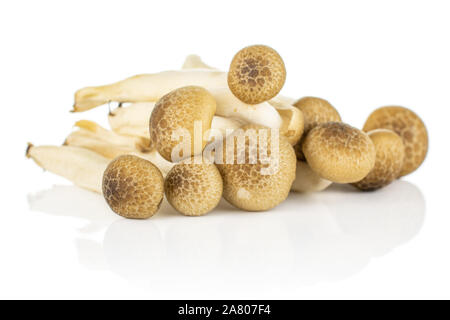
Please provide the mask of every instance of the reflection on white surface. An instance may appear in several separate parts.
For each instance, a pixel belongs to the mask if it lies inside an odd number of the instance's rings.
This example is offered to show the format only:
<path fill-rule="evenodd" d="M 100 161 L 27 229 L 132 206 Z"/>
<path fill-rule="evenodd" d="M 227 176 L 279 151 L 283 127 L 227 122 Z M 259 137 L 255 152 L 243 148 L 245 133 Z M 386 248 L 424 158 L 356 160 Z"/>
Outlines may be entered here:
<path fill-rule="evenodd" d="M 148 288 L 172 287 L 195 288 L 204 284 L 232 288 L 250 286 L 271 287 L 277 285 L 281 288 L 344 279 L 362 270 L 372 258 L 381 256 L 413 238 L 422 227 L 425 215 L 425 203 L 423 195 L 417 187 L 405 181 L 398 181 L 378 192 L 362 193 L 348 186 L 333 186 L 324 192 L 312 194 L 291 194 L 288 200 L 271 212 L 251 213 L 238 211 L 223 201 L 215 212 L 200 218 L 183 217 L 178 214 L 165 202 L 157 216 L 145 221 L 127 220 L 113 214 L 100 196 L 71 186 L 56 186 L 52 189 L 27 197 L 31 209 L 61 216 L 70 216 L 85 219 L 89 223 L 81 230 L 76 241 L 80 263 L 91 269 L 109 269 L 132 282 Z M 102 231 L 99 238 L 93 235 Z"/>

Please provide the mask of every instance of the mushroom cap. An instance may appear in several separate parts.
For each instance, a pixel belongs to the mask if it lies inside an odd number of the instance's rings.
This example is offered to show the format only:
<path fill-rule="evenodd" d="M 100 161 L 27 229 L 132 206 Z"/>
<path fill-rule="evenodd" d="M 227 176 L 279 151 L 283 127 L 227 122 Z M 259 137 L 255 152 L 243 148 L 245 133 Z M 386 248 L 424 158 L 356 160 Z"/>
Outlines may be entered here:
<path fill-rule="evenodd" d="M 295 178 L 296 162 L 295 151 L 284 136 L 273 135 L 270 129 L 262 126 L 249 124 L 237 130 L 227 138 L 219 148 L 223 148 L 223 156 L 222 163 L 218 163 L 216 158 L 217 167 L 222 175 L 224 186 L 224 198 L 235 207 L 249 211 L 263 211 L 271 209 L 285 200 L 289 193 L 292 183 Z M 250 137 L 254 133 L 259 141 L 253 148 Z M 231 163 L 226 161 L 227 152 L 233 156 Z M 234 147 L 226 149 L 231 139 L 234 141 Z M 239 155 L 243 155 L 246 161 L 239 162 Z M 245 143 L 240 146 L 239 139 L 244 139 Z M 267 142 L 267 149 L 263 146 Z M 262 130 L 267 130 L 265 135 Z M 266 158 L 260 156 L 266 154 Z M 216 157 L 218 152 L 216 148 Z"/>
<path fill-rule="evenodd" d="M 303 161 L 297 161 L 296 177 L 292 185 L 291 190 L 298 192 L 317 192 L 322 191 L 332 184 L 332 182 L 328 180 L 322 178 L 315 172 L 311 169 L 307 162 Z"/>
<path fill-rule="evenodd" d="M 342 122 L 341 118 L 338 112 L 327 100 L 315 97 L 305 97 L 300 99 L 296 102 L 293 105 L 302 111 L 304 118 L 304 132 L 302 137 L 298 144 L 294 148 L 296 152 L 297 156 L 299 160 L 305 160 L 302 150 L 302 145 L 306 136 L 309 132 L 313 128 L 322 123 L 331 122 Z"/>
<path fill-rule="evenodd" d="M 222 196 L 223 190 L 223 185 L 222 178 L 218 169 L 214 164 L 200 157 L 193 159 L 187 159 L 175 165 L 168 174 L 165 181 L 165 191 L 166 197 L 169 202 L 176 210 L 185 215 L 190 216 L 198 216 L 206 214 L 215 208 L 218 204 Z"/>
<path fill-rule="evenodd" d="M 414 171 L 423 163 L 428 151 L 428 134 L 425 125 L 418 115 L 406 108 L 398 106 L 389 106 L 385 107 L 382 107 L 374 111 L 367 119 L 363 129 L 366 132 L 381 128 L 391 130 L 398 134 L 403 140 L 405 151 L 404 164 L 399 176 L 404 176 Z"/>
<path fill-rule="evenodd" d="M 234 57 L 231 63 L 228 74 L 228 85 L 233 94 L 242 101 L 249 104 L 257 104 L 269 100 L 278 94 L 284 85 L 286 78 L 286 71 L 284 63 L 280 55 L 273 49 L 264 45 L 253 45 L 240 50 Z"/>
<path fill-rule="evenodd" d="M 103 178 L 103 195 L 108 204 L 114 212 L 126 218 L 141 219 L 149 218 L 155 214 L 159 208 L 164 196 L 164 184 L 163 177 L 159 169 L 149 161 L 136 156 L 128 155 L 118 157 L 111 161 L 104 173 Z"/>
<path fill-rule="evenodd" d="M 323 178 L 338 183 L 350 183 L 362 180 L 373 169 L 375 162 L 376 154 L 374 145 L 368 135 L 360 130 L 340 122 L 328 122 L 319 125 L 312 129 L 307 136 L 303 144 L 303 152 L 310 167 Z"/>
<path fill-rule="evenodd" d="M 161 155 L 168 161 L 172 161 L 172 151 L 174 147 L 178 145 L 181 141 L 172 140 L 172 135 L 181 129 L 185 129 L 190 134 L 191 146 L 191 155 L 181 155 L 185 158 L 201 153 L 207 142 L 204 133 L 210 129 L 212 120 L 216 110 L 216 103 L 212 95 L 206 89 L 196 86 L 187 86 L 175 90 L 162 97 L 156 104 L 150 118 L 150 136 L 153 144 Z M 200 121 L 201 125 L 201 132 L 194 136 L 195 121 Z M 194 138 L 202 140 L 195 143 Z"/>
<path fill-rule="evenodd" d="M 401 137 L 391 130 L 383 129 L 377 129 L 367 133 L 374 144 L 376 151 L 376 157 L 375 166 L 365 178 L 358 182 L 353 184 L 356 188 L 363 190 L 373 190 L 381 188 L 389 184 L 399 176 L 403 166 L 405 152 L 404 151 L 404 145 Z"/>

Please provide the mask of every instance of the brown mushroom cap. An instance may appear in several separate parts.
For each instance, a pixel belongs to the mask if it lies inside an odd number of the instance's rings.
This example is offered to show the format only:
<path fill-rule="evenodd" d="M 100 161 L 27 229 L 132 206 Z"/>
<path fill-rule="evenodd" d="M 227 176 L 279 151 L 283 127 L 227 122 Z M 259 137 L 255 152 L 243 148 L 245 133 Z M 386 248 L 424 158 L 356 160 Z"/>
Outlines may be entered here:
<path fill-rule="evenodd" d="M 176 132 L 180 129 L 185 129 L 189 132 L 191 139 L 191 154 L 182 156 L 187 157 L 200 154 L 204 148 L 207 142 L 204 133 L 210 129 L 212 120 L 216 110 L 216 103 L 212 95 L 205 88 L 194 86 L 189 86 L 176 89 L 161 98 L 156 104 L 150 118 L 150 136 L 153 144 L 161 155 L 168 161 L 172 161 L 171 156 L 173 148 L 178 145 L 181 141 L 172 140 L 172 134 Z M 202 139 L 201 143 L 195 144 L 194 137 L 194 121 L 200 121 L 202 125 L 202 130 L 201 135 L 196 136 Z"/>
<path fill-rule="evenodd" d="M 284 63 L 280 55 L 273 49 L 267 46 L 261 45 L 255 45 L 244 48 L 237 53 L 232 60 L 228 74 L 228 85 L 233 94 L 242 101 L 249 104 L 257 104 L 269 100 L 278 94 L 284 85 L 286 78 L 286 71 Z"/>
<path fill-rule="evenodd" d="M 404 176 L 416 170 L 423 162 L 426 156 L 428 149 L 428 134 L 424 123 L 414 112 L 406 108 L 397 106 L 389 106 L 387 107 L 382 107 L 374 111 L 368 118 L 364 126 L 363 130 L 367 132 L 372 130 L 381 128 L 391 130 L 398 134 L 403 140 L 405 148 L 405 154 L 403 167 L 400 173 L 400 176 Z"/>
<path fill-rule="evenodd" d="M 303 135 L 301 139 L 298 144 L 296 144 L 294 148 L 296 152 L 297 158 L 304 161 L 305 159 L 302 150 L 302 145 L 309 131 L 318 125 L 323 123 L 330 122 L 342 122 L 341 118 L 338 112 L 327 100 L 315 97 L 304 97 L 295 102 L 294 106 L 298 108 L 302 111 L 304 118 L 304 130 Z"/>
<path fill-rule="evenodd" d="M 367 133 L 374 144 L 376 151 L 376 157 L 375 166 L 365 178 L 358 182 L 353 184 L 356 188 L 363 190 L 373 190 L 381 188 L 389 184 L 397 178 L 402 169 L 404 161 L 404 145 L 401 137 L 391 130 L 383 129 L 377 129 Z"/>
<path fill-rule="evenodd" d="M 200 157 L 196 157 L 196 159 L 188 159 L 177 164 L 171 169 L 166 178 L 165 183 L 165 193 L 168 201 L 176 210 L 185 215 L 190 216 L 198 216 L 206 214 L 215 208 L 218 204 L 222 196 L 223 188 L 222 178 L 219 171 L 215 165 Z"/>
<path fill-rule="evenodd" d="M 164 184 L 163 177 L 159 169 L 150 162 L 141 158 L 130 155 L 124 155 L 112 160 L 105 171 L 103 177 L 103 195 L 108 204 L 114 212 L 126 218 L 143 219 L 153 216 L 158 210 L 163 199 L 164 191 Z"/>
<path fill-rule="evenodd" d="M 317 126 L 310 131 L 305 140 L 303 146 L 303 152 L 310 167 L 323 178 L 338 183 L 348 183 L 360 181 L 374 168 L 376 154 L 374 145 L 368 135 L 360 130 L 340 122 L 328 122 Z"/>
<path fill-rule="evenodd" d="M 226 146 L 230 139 L 234 139 L 235 144 L 233 150 L 228 151 L 233 157 L 234 161 L 228 163 L 224 159 L 222 164 L 216 164 L 222 175 L 224 184 L 224 191 L 223 195 L 226 200 L 238 208 L 249 211 L 261 211 L 268 210 L 276 206 L 286 199 L 289 193 L 292 183 L 295 179 L 296 161 L 295 152 L 287 139 L 281 136 L 278 137 L 278 148 L 274 148 L 275 153 L 271 153 L 272 145 L 272 135 L 270 129 L 256 125 L 247 125 L 235 131 L 232 135 L 228 136 L 223 145 L 223 157 L 226 158 L 227 152 Z M 251 145 L 249 135 L 254 132 L 259 140 L 267 143 L 267 154 L 269 159 L 263 159 L 258 155 L 253 163 L 250 158 L 252 154 L 257 155 L 265 154 L 265 150 L 259 142 L 250 152 L 249 150 Z M 244 149 L 240 147 L 237 141 L 242 138 L 245 139 Z M 238 154 L 244 155 L 245 159 L 244 163 L 238 163 Z M 263 135 L 261 130 L 268 130 L 266 139 L 261 138 Z M 278 166 L 273 165 L 278 162 Z"/>

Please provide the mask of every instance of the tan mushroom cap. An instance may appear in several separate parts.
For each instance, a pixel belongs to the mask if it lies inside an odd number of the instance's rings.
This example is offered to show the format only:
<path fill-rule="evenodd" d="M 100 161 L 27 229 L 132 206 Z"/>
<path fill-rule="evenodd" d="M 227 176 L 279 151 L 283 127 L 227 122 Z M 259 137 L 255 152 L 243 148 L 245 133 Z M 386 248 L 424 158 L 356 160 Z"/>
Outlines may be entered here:
<path fill-rule="evenodd" d="M 141 219 L 149 218 L 155 214 L 159 208 L 164 196 L 164 184 L 163 177 L 159 169 L 149 161 L 132 155 L 124 155 L 112 160 L 105 171 L 103 177 L 103 195 L 108 204 L 114 212 L 126 218 Z"/>
<path fill-rule="evenodd" d="M 400 173 L 400 177 L 408 174 L 416 170 L 423 162 L 428 151 L 428 134 L 424 123 L 414 112 L 406 108 L 398 106 L 390 106 L 386 107 L 382 107 L 374 111 L 368 118 L 364 126 L 363 130 L 367 132 L 372 130 L 381 128 L 391 130 L 398 134 L 403 140 L 405 148 L 405 154 L 403 167 Z"/>
<path fill-rule="evenodd" d="M 191 155 L 181 155 L 187 157 L 200 154 L 204 148 L 207 142 L 204 133 L 210 129 L 212 120 L 216 110 L 216 103 L 212 95 L 206 89 L 196 86 L 189 86 L 176 89 L 161 98 L 156 104 L 150 118 L 150 136 L 153 144 L 161 155 L 168 161 L 172 161 L 171 157 L 173 148 L 183 141 L 172 140 L 172 135 L 181 129 L 185 129 L 189 132 L 191 141 Z M 194 124 L 197 120 L 201 125 L 201 135 L 194 136 Z M 194 138 L 198 137 L 203 140 L 195 143 Z"/>
<path fill-rule="evenodd" d="M 233 94 L 242 101 L 249 104 L 257 104 L 269 100 L 278 94 L 284 85 L 286 78 L 286 71 L 284 63 L 280 55 L 273 49 L 267 46 L 261 45 L 253 45 L 245 48 L 239 51 L 234 57 L 231 63 L 228 74 L 228 85 Z"/>
<path fill-rule="evenodd" d="M 233 150 L 229 151 L 234 160 L 230 163 L 225 162 L 217 166 L 222 175 L 224 184 L 224 191 L 223 195 L 226 200 L 236 207 L 248 211 L 263 211 L 268 210 L 276 206 L 285 200 L 289 193 L 292 183 L 295 178 L 296 162 L 295 152 L 287 139 L 280 135 L 272 145 L 272 134 L 269 128 L 256 125 L 247 125 L 237 130 L 227 138 L 223 145 L 223 157 L 226 158 L 227 152 L 227 145 L 231 138 L 235 142 Z M 259 143 L 249 151 L 252 144 L 250 137 L 253 132 L 263 144 Z M 238 163 L 238 154 L 244 155 L 245 159 L 244 163 Z M 239 138 L 245 141 L 244 147 L 238 145 Z M 261 157 L 260 154 L 267 154 L 267 158 Z M 261 130 L 267 130 L 265 136 Z M 267 142 L 267 149 L 262 147 Z M 259 155 L 252 160 L 252 155 Z M 273 146 L 274 152 L 270 151 Z M 273 139 L 277 138 L 274 134 Z M 275 147 L 278 142 L 278 148 Z"/>
<path fill-rule="evenodd" d="M 302 111 L 304 118 L 304 132 L 302 137 L 298 144 L 294 148 L 296 152 L 298 160 L 305 160 L 302 150 L 302 145 L 309 131 L 318 125 L 323 123 L 330 122 L 342 122 L 341 118 L 338 112 L 327 100 L 315 97 L 303 97 L 293 104 L 296 107 Z"/>
<path fill-rule="evenodd" d="M 404 145 L 401 137 L 391 130 L 383 129 L 377 129 L 367 133 L 374 144 L 376 151 L 376 159 L 374 168 L 370 172 L 363 180 L 353 184 L 356 188 L 363 190 L 373 190 L 381 188 L 389 184 L 396 179 L 402 170 L 404 159 Z"/>
<path fill-rule="evenodd" d="M 166 197 L 169 202 L 176 210 L 185 215 L 190 216 L 201 216 L 213 210 L 218 204 L 222 196 L 223 190 L 223 185 L 222 178 L 219 171 L 215 165 L 199 156 L 194 159 L 187 159 L 175 165 L 168 174 L 165 181 L 165 191 Z"/>
<path fill-rule="evenodd" d="M 374 145 L 368 135 L 360 130 L 340 122 L 328 122 L 317 126 L 310 131 L 305 140 L 303 146 L 303 152 L 310 167 L 323 178 L 338 183 L 350 183 L 362 180 L 373 169 L 375 162 L 376 154 Z"/>

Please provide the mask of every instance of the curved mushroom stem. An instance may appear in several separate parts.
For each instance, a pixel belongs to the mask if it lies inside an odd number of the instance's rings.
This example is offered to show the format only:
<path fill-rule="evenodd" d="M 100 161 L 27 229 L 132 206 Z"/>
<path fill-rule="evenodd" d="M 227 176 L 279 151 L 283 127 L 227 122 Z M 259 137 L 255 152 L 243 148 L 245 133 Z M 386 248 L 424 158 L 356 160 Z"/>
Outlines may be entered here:
<path fill-rule="evenodd" d="M 40 146 L 36 147 L 29 143 L 26 155 L 29 158 L 33 159 L 38 165 L 44 169 L 61 176 L 71 181 L 78 186 L 98 193 L 102 193 L 102 179 L 103 173 L 109 163 L 110 160 L 92 151 L 78 147 L 66 146 Z"/>
<path fill-rule="evenodd" d="M 316 173 L 312 170 L 306 162 L 302 161 L 297 161 L 296 177 L 290 189 L 297 192 L 317 192 L 321 191 L 325 189 L 333 183 L 328 180 L 322 178 Z"/>
<path fill-rule="evenodd" d="M 282 120 L 282 124 L 280 128 L 280 134 L 286 137 L 292 146 L 297 144 L 303 134 L 304 130 L 304 118 L 303 114 L 301 110 L 289 104 L 287 99 L 273 99 L 268 102 L 274 107 L 275 107 Z"/>
<path fill-rule="evenodd" d="M 227 86 L 227 77 L 226 73 L 212 70 L 183 70 L 181 71 L 169 71 L 153 74 L 147 74 L 137 75 L 115 83 L 107 85 L 92 87 L 88 87 L 78 90 L 75 94 L 75 102 L 73 108 L 73 112 L 80 112 L 88 110 L 104 104 L 111 101 L 122 102 L 143 102 L 156 101 L 164 95 L 175 89 L 185 86 L 192 85 L 200 86 L 207 89 Z"/>
<path fill-rule="evenodd" d="M 79 147 L 93 151 L 109 159 L 113 159 L 119 156 L 128 154 L 135 155 L 150 161 L 161 170 L 164 176 L 172 168 L 173 164 L 167 161 L 160 156 L 157 151 L 148 146 L 145 149 L 138 145 L 130 144 L 125 142 L 132 141 L 138 138 L 122 136 L 114 132 L 112 132 L 97 125 L 97 126 L 102 129 L 94 132 L 88 131 L 82 127 L 78 130 L 71 133 L 66 139 L 64 145 L 68 146 Z M 113 136 L 114 140 L 106 138 Z"/>
<path fill-rule="evenodd" d="M 149 137 L 149 119 L 154 107 L 154 103 L 134 103 L 132 105 L 118 109 L 112 111 L 109 116 L 109 123 L 113 131 L 121 135 L 127 135 L 146 138 Z M 211 126 L 211 130 L 220 130 L 224 135 L 227 129 L 234 130 L 249 122 L 244 120 L 242 116 L 225 117 L 216 115 L 213 118 Z M 229 114 L 234 115 L 231 110 Z M 222 110 L 225 114 L 226 109 Z"/>
<path fill-rule="evenodd" d="M 209 90 L 217 102 L 216 115 L 228 118 L 233 118 L 238 119 L 247 123 L 251 123 L 265 126 L 270 128 L 277 129 L 281 127 L 282 121 L 280 116 L 274 107 L 267 102 L 259 103 L 261 104 L 250 105 L 243 102 L 234 96 L 228 88 L 214 88 Z"/>

